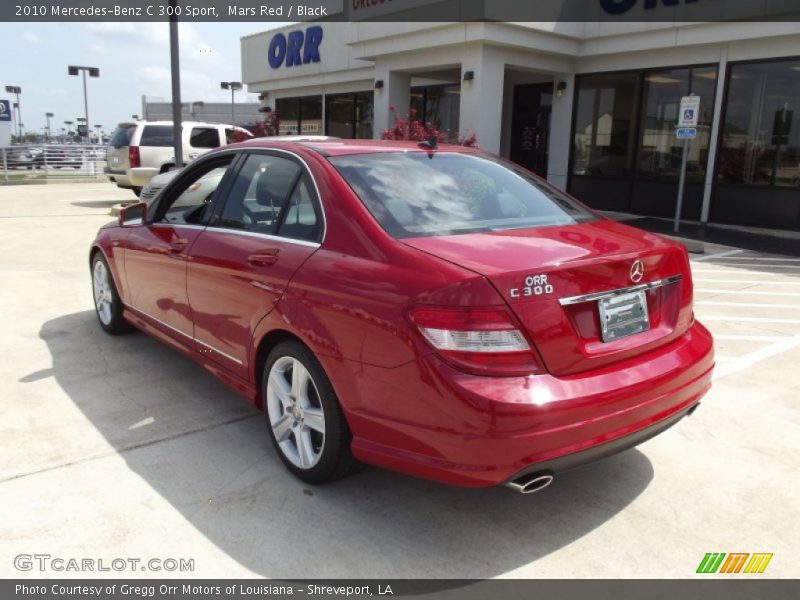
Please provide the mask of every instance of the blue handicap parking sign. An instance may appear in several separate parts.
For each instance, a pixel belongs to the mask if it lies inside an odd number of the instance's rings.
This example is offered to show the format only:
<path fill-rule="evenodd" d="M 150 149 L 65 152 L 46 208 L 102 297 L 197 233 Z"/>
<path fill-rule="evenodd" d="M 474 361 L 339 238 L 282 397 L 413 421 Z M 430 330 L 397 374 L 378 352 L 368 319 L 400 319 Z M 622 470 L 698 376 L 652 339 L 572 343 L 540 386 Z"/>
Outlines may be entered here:
<path fill-rule="evenodd" d="M 692 121 L 694 118 L 694 109 L 689 108 L 691 109 L 686 109 L 684 112 L 684 118 L 683 116 L 684 121 Z"/>
<path fill-rule="evenodd" d="M 0 122 L 5 121 L 11 121 L 11 105 L 9 100 L 0 100 Z"/>

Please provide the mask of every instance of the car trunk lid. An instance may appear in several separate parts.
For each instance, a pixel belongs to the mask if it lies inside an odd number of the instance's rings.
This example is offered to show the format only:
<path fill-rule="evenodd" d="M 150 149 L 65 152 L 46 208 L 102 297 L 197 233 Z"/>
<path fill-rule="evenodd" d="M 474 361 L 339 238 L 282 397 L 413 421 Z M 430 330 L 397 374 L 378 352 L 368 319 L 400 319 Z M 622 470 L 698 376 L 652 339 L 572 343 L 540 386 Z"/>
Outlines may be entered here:
<path fill-rule="evenodd" d="M 485 276 L 495 286 L 519 319 L 537 348 L 548 370 L 555 375 L 567 375 L 601 367 L 647 352 L 670 342 L 685 332 L 692 321 L 692 285 L 685 250 L 673 241 L 604 219 L 576 225 L 407 239 L 406 244 Z M 641 292 L 647 307 L 646 330 L 612 339 L 601 330 L 599 295 L 628 289 Z M 637 259 L 644 271 L 640 279 L 631 269 Z M 615 307 L 605 304 L 612 313 Z"/>

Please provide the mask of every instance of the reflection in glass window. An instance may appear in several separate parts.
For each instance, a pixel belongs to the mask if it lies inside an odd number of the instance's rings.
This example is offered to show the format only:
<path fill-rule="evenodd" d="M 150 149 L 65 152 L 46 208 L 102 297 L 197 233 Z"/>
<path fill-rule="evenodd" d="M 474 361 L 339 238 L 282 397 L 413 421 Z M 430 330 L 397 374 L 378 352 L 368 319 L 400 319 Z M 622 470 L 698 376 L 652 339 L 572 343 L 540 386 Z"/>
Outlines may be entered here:
<path fill-rule="evenodd" d="M 423 123 L 430 123 L 453 138 L 458 137 L 459 127 L 460 97 L 460 84 L 446 84 L 412 88 L 410 96 L 410 109 L 414 111 L 417 119 Z"/>
<path fill-rule="evenodd" d="M 277 231 L 278 222 L 288 198 L 300 175 L 300 167 L 291 160 L 270 155 L 250 154 L 235 179 L 218 224 L 223 227 L 233 228 L 268 234 L 273 234 Z"/>
<path fill-rule="evenodd" d="M 374 92 L 360 92 L 358 93 L 334 94 L 325 95 L 326 115 L 326 130 L 324 134 L 343 138 L 371 139 L 373 134 L 373 114 Z"/>
<path fill-rule="evenodd" d="M 223 177 L 228 168 L 231 159 L 226 159 L 223 164 L 216 166 L 212 165 L 199 172 L 197 177 L 183 185 L 181 191 L 163 208 L 159 210 L 162 214 L 158 220 L 173 224 L 186 224 L 199 223 L 205 214 Z"/>
<path fill-rule="evenodd" d="M 577 175 L 587 175 L 610 178 L 627 178 L 630 174 L 635 153 L 636 109 L 638 101 L 640 73 L 611 73 L 578 77 L 577 103 L 573 149 L 573 173 Z"/>
<path fill-rule="evenodd" d="M 276 99 L 276 108 L 280 122 L 279 129 L 279 135 L 296 135 L 300 134 L 319 135 L 322 131 L 322 97 L 319 95 L 299 97 Z"/>
<path fill-rule="evenodd" d="M 717 66 L 702 66 L 659 70 L 601 74 L 581 76 L 576 80 L 577 90 L 575 133 L 573 141 L 572 174 L 623 180 L 677 181 L 682 159 L 682 142 L 675 135 L 681 98 L 691 94 L 700 96 L 701 100 L 697 139 L 691 144 L 687 170 L 688 181 L 703 181 L 707 164 L 709 142 L 716 88 Z"/>
<path fill-rule="evenodd" d="M 370 212 L 386 231 L 397 238 L 497 231 L 570 224 L 595 219 L 593 215 L 565 195 L 515 165 L 466 154 L 440 152 L 431 157 L 425 152 L 379 153 L 330 157 L 330 161 L 356 193 Z"/>
<path fill-rule="evenodd" d="M 731 65 L 729 73 L 729 85 L 722 129 L 722 141 L 719 160 L 718 181 L 722 183 L 761 185 L 779 187 L 800 187 L 800 77 L 800 59 L 781 61 Z"/>

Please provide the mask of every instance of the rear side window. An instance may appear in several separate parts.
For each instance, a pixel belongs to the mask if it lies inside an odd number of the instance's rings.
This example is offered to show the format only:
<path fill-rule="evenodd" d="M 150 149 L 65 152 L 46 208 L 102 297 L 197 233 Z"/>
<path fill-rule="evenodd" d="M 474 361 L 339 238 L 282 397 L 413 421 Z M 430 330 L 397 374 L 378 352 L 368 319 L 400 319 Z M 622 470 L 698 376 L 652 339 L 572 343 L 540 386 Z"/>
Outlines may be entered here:
<path fill-rule="evenodd" d="M 190 139 L 190 145 L 195 148 L 216 148 L 220 146 L 219 132 L 214 128 L 200 127 L 196 127 L 191 130 Z"/>
<path fill-rule="evenodd" d="M 329 159 L 380 224 L 390 235 L 400 238 L 497 231 L 571 224 L 595 219 L 594 215 L 564 194 L 512 164 L 506 165 L 490 158 L 466 154 L 441 152 L 429 156 L 424 152 L 383 153 L 337 156 Z"/>
<path fill-rule="evenodd" d="M 172 126 L 168 125 L 148 125 L 144 127 L 139 145 L 144 146 L 169 147 L 173 147 L 173 141 Z"/>
<path fill-rule="evenodd" d="M 117 148 L 130 145 L 130 141 L 135 130 L 135 126 L 128 126 L 126 127 L 118 127 L 114 132 L 109 141 L 108 145 L 112 147 Z"/>

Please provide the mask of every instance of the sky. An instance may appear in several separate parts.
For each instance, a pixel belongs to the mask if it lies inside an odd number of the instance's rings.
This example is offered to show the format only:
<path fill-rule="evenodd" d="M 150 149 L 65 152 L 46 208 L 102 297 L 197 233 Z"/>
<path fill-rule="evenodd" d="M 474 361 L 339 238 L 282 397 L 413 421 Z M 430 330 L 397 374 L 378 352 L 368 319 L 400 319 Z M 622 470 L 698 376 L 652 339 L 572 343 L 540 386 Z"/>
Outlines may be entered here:
<path fill-rule="evenodd" d="M 171 99 L 168 23 L 4 23 L 0 24 L 0 36 L 6 49 L 0 59 L 0 98 L 16 101 L 4 91 L 7 84 L 22 87 L 20 99 L 23 123 L 27 132 L 42 132 L 46 124 L 45 112 L 53 112 L 52 127 L 55 133 L 67 120 L 72 121 L 84 115 L 82 77 L 68 76 L 67 65 L 91 66 L 100 68 L 100 78 L 87 78 L 90 123 L 103 125 L 106 131 L 142 112 L 141 95 Z M 230 101 L 230 92 L 220 89 L 220 81 L 241 80 L 240 37 L 286 24 L 264 22 L 260 23 L 179 23 L 182 101 Z M 237 92 L 236 102 L 257 101 L 257 94 Z"/>

